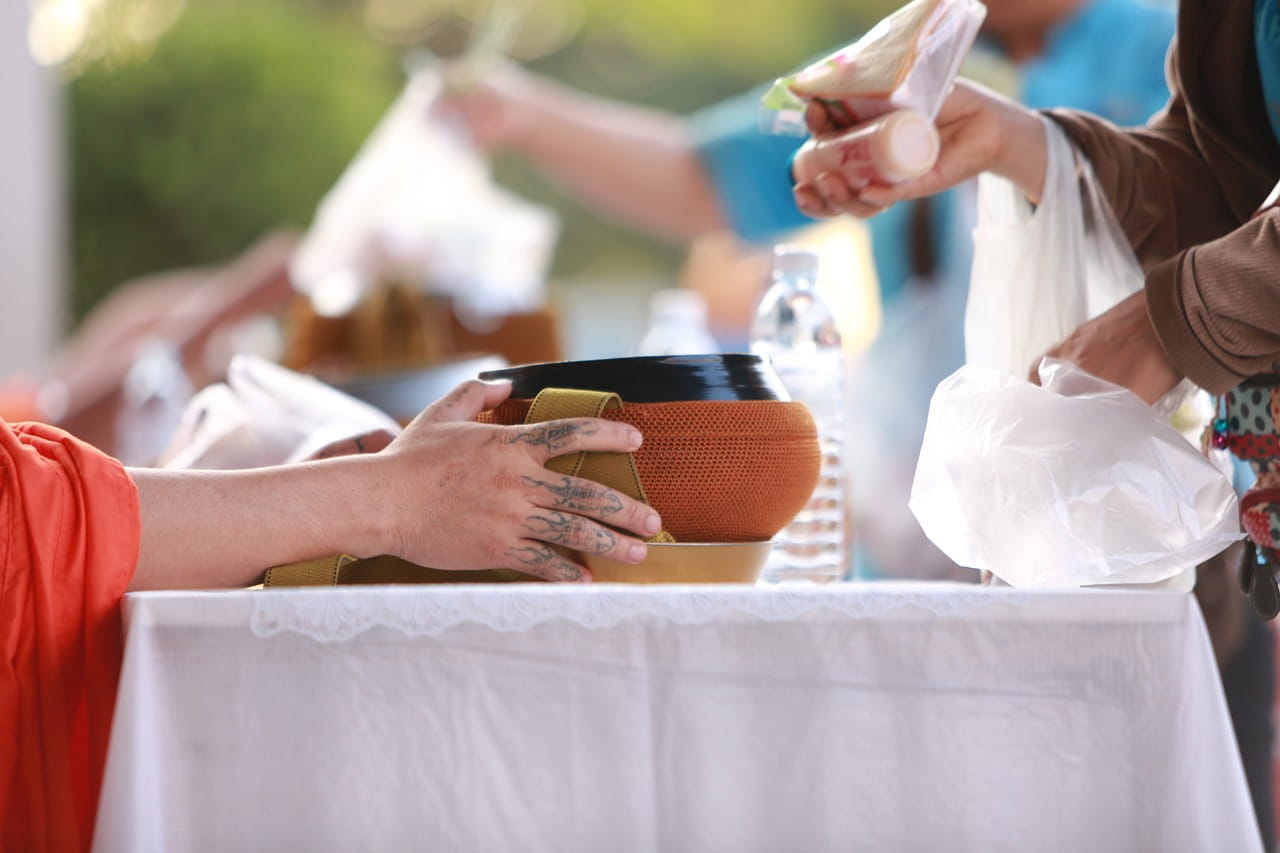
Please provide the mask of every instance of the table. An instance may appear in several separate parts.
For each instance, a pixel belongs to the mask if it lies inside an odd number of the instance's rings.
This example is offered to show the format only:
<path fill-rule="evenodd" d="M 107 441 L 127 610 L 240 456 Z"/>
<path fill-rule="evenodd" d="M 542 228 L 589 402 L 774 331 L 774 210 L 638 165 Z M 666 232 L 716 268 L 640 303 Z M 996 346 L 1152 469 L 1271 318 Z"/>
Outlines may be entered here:
<path fill-rule="evenodd" d="M 97 851 L 277 850 L 642 851 L 1028 851 L 1244 851 L 1261 849 L 1207 634 L 1193 599 L 1180 593 L 1084 590 L 1047 592 L 937 584 L 861 584 L 822 588 L 530 586 L 386 587 L 132 594 L 126 598 L 127 647 L 95 842 Z"/>

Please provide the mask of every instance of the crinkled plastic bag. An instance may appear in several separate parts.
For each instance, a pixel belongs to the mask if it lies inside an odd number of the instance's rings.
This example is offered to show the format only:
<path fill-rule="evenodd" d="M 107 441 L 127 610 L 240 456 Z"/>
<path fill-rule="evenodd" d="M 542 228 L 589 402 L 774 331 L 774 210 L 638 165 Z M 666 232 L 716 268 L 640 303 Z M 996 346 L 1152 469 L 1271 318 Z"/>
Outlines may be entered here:
<path fill-rule="evenodd" d="M 1045 358 L 1039 369 L 1043 387 L 1002 371 L 966 366 L 941 383 L 934 394 L 909 505 L 930 539 L 960 565 L 987 570 L 1014 587 L 1048 587 L 1105 584 L 1153 584 L 1177 578 L 1189 589 L 1195 565 L 1218 553 L 1240 537 L 1235 492 L 1221 472 L 1152 408 L 1131 392 L 1091 376 L 1070 363 Z"/>
<path fill-rule="evenodd" d="M 987 13 L 979 0 L 914 0 L 878 23 L 860 39 L 794 74 L 777 79 L 762 101 L 762 127 L 769 132 L 803 135 L 807 132 L 802 116 L 810 99 L 821 99 L 841 120 L 841 124 L 852 126 L 899 109 L 913 109 L 933 119 L 942 105 Z"/>
<path fill-rule="evenodd" d="M 242 354 L 234 357 L 229 367 L 227 382 L 210 385 L 197 394 L 186 407 L 174 438 L 162 461 L 162 467 L 182 469 L 236 469 L 268 466 L 304 460 L 331 443 L 380 430 L 398 435 L 401 427 L 386 414 L 311 377 L 299 374 L 260 358 Z"/>

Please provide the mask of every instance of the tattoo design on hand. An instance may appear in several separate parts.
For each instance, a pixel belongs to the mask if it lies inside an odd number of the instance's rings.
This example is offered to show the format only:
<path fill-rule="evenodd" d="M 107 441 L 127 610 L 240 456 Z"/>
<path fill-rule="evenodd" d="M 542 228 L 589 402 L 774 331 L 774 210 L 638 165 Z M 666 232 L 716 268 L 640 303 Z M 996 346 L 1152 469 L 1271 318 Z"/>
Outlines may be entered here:
<path fill-rule="evenodd" d="M 565 509 L 575 512 L 592 512 L 605 517 L 621 512 L 623 507 L 621 499 L 616 493 L 603 487 L 590 485 L 566 476 L 562 476 L 559 485 L 524 475 L 523 479 L 526 485 L 543 489 L 550 493 L 553 502 L 552 506 L 557 509 Z"/>
<path fill-rule="evenodd" d="M 616 547 L 618 539 L 616 534 L 605 528 L 591 525 L 575 516 L 553 510 L 544 515 L 535 514 L 528 517 L 525 523 L 526 529 L 531 537 L 551 543 L 570 546 L 580 551 L 590 551 L 594 553 L 605 553 Z M 588 539 L 587 544 L 579 544 Z"/>
<path fill-rule="evenodd" d="M 520 443 L 536 447 L 544 447 L 553 452 L 563 450 L 569 446 L 571 439 L 579 435 L 587 436 L 596 434 L 599 430 L 596 426 L 574 421 L 555 421 L 541 424 L 527 430 L 518 432 L 508 440 L 510 444 Z"/>
<path fill-rule="evenodd" d="M 546 568 L 553 566 L 557 567 L 557 580 L 577 580 L 581 578 L 581 570 L 569 562 L 559 558 L 548 546 L 525 546 L 514 546 L 507 551 L 508 555 L 521 564 L 529 573 L 543 577 L 547 576 Z"/>

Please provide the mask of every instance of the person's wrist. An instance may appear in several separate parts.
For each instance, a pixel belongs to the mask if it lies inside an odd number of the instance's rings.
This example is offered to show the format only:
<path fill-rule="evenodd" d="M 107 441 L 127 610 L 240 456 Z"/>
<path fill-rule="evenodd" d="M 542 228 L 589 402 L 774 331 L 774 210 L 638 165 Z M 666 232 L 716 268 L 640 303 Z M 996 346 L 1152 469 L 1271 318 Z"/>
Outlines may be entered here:
<path fill-rule="evenodd" d="M 988 170 L 1014 183 L 1034 205 L 1038 203 L 1043 193 L 1047 156 L 1047 142 L 1043 120 L 1038 113 L 1008 101 L 1003 107 L 999 123 L 998 145 L 992 162 Z"/>
<path fill-rule="evenodd" d="M 504 93 L 501 108 L 504 113 L 505 128 L 499 146 L 503 149 L 527 156 L 537 146 L 538 108 L 523 98 L 516 98 Z"/>
<path fill-rule="evenodd" d="M 337 549 L 361 558 L 399 552 L 401 526 L 397 522 L 397 507 L 403 505 L 394 488 L 397 478 L 386 453 L 347 456 L 321 463 L 341 468 L 339 476 L 329 480 L 345 499 L 333 500 L 334 505 L 342 507 L 343 517 L 334 520 L 341 531 Z"/>
<path fill-rule="evenodd" d="M 557 88 L 554 83 L 519 71 L 504 80 L 498 91 L 506 126 L 504 147 L 526 155 L 532 154 L 542 142 L 542 132 L 554 124 L 557 96 Z M 551 144 L 558 144 L 558 140 L 553 139 Z"/>

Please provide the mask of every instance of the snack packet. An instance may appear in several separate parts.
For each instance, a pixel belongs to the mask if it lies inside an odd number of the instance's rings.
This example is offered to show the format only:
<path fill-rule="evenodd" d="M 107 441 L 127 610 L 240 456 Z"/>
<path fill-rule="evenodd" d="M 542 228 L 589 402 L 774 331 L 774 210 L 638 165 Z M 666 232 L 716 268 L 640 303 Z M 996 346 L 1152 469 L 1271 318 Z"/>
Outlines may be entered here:
<path fill-rule="evenodd" d="M 778 79 L 762 99 L 762 127 L 768 132 L 804 135 L 807 131 L 802 117 L 809 101 L 817 99 L 825 103 L 840 126 L 852 126 L 900 109 L 914 109 L 931 119 L 935 118 L 987 13 L 980 0 L 914 0 L 879 22 L 859 40 L 792 75 Z"/>

